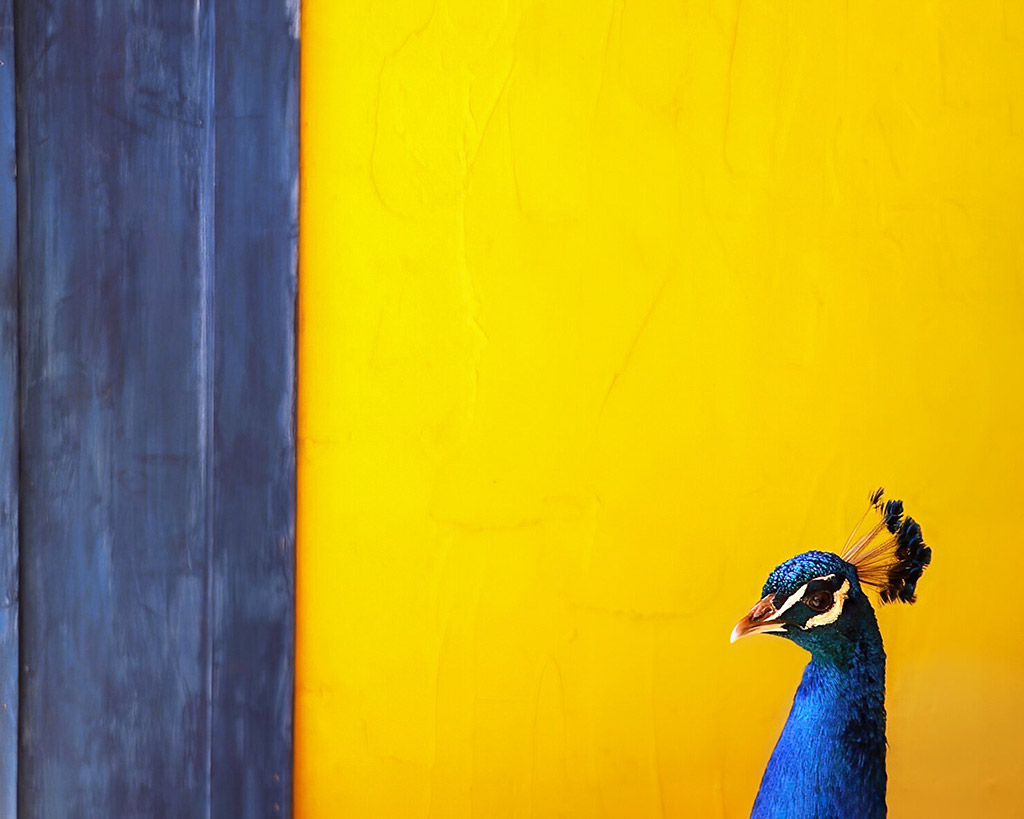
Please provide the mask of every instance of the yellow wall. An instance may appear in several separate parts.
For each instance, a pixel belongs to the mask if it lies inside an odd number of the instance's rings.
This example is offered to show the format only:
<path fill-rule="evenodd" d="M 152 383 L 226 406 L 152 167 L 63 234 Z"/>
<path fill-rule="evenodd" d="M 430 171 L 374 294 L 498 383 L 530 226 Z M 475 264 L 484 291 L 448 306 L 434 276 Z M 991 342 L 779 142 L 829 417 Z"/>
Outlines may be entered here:
<path fill-rule="evenodd" d="M 806 659 L 797 647 L 764 636 L 729 646 L 727 637 L 775 563 L 809 547 L 837 548 L 877 484 L 904 498 L 936 553 L 916 607 L 881 612 L 890 660 L 890 806 L 894 816 L 1018 816 L 1024 795 L 1024 617 L 1020 611 L 1024 297 L 1024 2 L 721 2 L 413 0 L 368 3 L 304 0 L 297 770 L 298 817 L 744 817 Z"/>

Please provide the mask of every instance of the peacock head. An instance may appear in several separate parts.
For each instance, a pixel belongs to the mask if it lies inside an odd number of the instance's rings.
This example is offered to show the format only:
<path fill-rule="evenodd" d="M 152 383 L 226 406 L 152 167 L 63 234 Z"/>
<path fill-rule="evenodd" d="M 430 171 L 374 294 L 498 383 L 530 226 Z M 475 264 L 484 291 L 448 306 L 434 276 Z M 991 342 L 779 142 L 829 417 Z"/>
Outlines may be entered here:
<path fill-rule="evenodd" d="M 866 592 L 867 587 L 877 590 L 882 603 L 915 601 L 916 585 L 931 558 L 931 549 L 924 544 L 920 527 L 911 517 L 904 517 L 902 501 L 884 499 L 882 489 L 871 494 L 869 508 L 848 539 L 841 555 L 820 551 L 802 553 L 777 566 L 764 584 L 762 598 L 733 629 L 731 641 L 756 633 L 776 634 L 788 638 L 815 654 L 827 651 L 856 639 L 875 618 Z M 865 520 L 872 511 L 878 516 L 859 537 Z"/>

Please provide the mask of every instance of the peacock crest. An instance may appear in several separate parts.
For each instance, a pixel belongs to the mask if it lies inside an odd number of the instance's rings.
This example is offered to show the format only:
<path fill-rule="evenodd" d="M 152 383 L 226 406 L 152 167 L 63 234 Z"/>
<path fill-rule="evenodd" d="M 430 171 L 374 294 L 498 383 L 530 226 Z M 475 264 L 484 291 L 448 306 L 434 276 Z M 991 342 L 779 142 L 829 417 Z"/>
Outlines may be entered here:
<path fill-rule="evenodd" d="M 904 515 L 902 500 L 885 500 L 883 488 L 879 488 L 870 495 L 870 505 L 847 540 L 840 558 L 856 568 L 860 584 L 877 589 L 882 603 L 900 602 L 915 603 L 916 584 L 931 561 L 931 549 L 924 543 L 920 526 L 913 518 Z M 877 517 L 876 521 L 869 520 L 873 511 Z"/>

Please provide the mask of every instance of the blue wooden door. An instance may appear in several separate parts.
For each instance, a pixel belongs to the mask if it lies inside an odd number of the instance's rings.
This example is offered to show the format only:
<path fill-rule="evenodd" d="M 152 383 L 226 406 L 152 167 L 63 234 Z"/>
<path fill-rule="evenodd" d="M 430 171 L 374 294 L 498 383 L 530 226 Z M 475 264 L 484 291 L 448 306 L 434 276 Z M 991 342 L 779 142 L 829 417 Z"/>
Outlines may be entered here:
<path fill-rule="evenodd" d="M 0 812 L 23 817 L 273 817 L 290 814 L 294 606 L 294 317 L 297 237 L 298 45 L 297 3 L 286 0 L 111 0 L 18 0 L 12 33 L 10 0 L 0 0 L 0 121 L 0 332 L 5 340 L 0 365 L 0 646 L 0 745 L 4 753 Z M 10 52 L 13 40 L 18 98 L 14 137 Z M 16 265 L 12 212 L 16 194 Z"/>

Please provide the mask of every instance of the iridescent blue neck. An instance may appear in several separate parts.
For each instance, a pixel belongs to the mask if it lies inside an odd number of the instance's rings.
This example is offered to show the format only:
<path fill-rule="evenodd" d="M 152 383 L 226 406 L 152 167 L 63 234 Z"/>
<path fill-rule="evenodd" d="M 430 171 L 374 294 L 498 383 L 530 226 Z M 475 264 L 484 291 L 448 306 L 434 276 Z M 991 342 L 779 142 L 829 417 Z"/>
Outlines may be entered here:
<path fill-rule="evenodd" d="M 764 774 L 751 816 L 760 819 L 851 817 L 886 817 L 885 721 L 885 653 L 873 612 L 868 605 L 858 618 L 857 628 L 843 635 L 843 640 L 811 647 L 813 660 L 806 667 L 786 724 Z"/>

